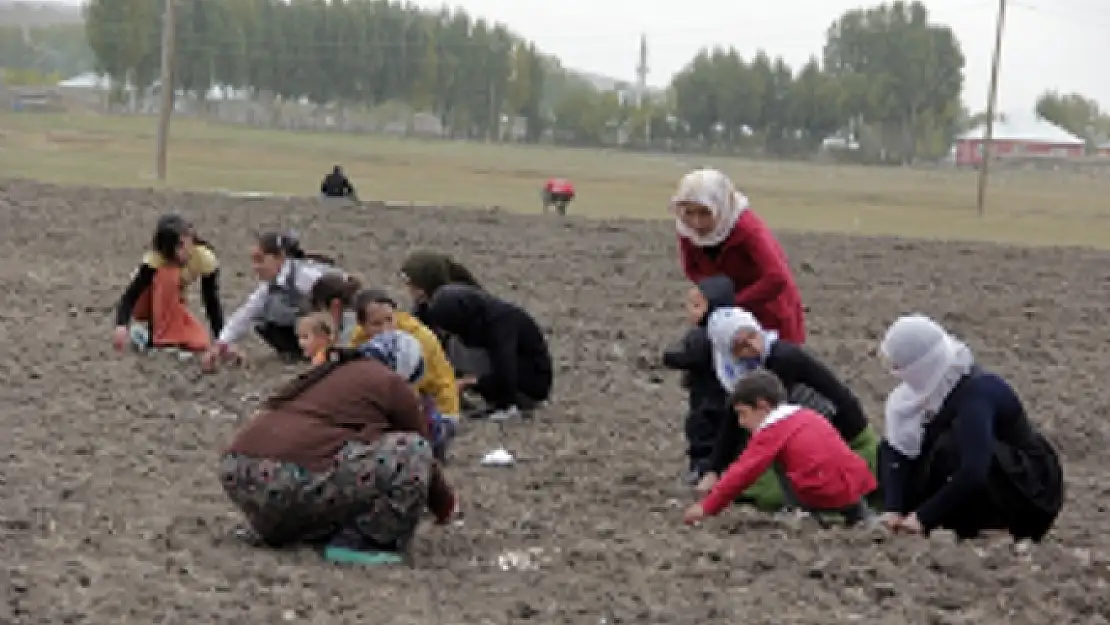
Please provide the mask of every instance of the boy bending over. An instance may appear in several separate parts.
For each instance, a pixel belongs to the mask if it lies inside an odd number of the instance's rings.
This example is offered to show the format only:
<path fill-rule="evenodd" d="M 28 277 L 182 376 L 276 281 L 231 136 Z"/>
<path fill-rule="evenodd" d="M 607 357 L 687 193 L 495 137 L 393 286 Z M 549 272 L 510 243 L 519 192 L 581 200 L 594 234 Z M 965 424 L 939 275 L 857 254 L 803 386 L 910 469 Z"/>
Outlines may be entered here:
<path fill-rule="evenodd" d="M 788 504 L 819 516 L 823 511 L 843 514 L 849 525 L 871 516 L 862 498 L 877 488 L 877 482 L 864 460 L 850 449 L 826 418 L 811 409 L 786 404 L 786 390 L 776 375 L 764 369 L 757 369 L 740 378 L 729 400 L 741 425 L 752 433 L 749 443 L 736 461 L 732 463 L 706 497 L 686 510 L 683 522 L 694 524 L 723 510 L 769 468 L 773 468 L 780 480 Z"/>

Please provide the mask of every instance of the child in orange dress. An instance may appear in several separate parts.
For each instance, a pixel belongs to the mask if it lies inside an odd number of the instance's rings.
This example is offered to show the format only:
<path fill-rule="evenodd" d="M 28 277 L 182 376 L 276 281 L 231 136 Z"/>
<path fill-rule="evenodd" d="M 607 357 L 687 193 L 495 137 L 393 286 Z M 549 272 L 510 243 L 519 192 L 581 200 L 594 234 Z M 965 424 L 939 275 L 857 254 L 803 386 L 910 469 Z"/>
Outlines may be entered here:
<path fill-rule="evenodd" d="M 328 360 L 328 352 L 335 344 L 337 337 L 334 320 L 328 312 L 315 312 L 300 318 L 297 331 L 299 344 L 305 356 L 310 359 L 313 366 L 322 364 Z"/>

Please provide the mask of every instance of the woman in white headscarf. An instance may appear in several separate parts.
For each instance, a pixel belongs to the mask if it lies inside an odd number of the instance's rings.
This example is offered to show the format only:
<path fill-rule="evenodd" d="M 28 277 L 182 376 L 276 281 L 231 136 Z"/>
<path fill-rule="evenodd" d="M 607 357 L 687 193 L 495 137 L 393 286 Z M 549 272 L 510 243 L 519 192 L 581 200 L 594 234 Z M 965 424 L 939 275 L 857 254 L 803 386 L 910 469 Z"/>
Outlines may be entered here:
<path fill-rule="evenodd" d="M 1040 540 L 1052 526 L 1063 504 L 1063 471 L 1055 451 L 1030 421 L 1017 394 L 1004 379 L 977 366 L 971 350 L 928 317 L 914 315 L 901 317 L 888 329 L 879 351 L 900 383 L 888 397 L 885 408 L 885 432 L 880 459 L 885 508 L 883 520 L 888 527 L 909 533 L 926 533 L 935 528 L 952 529 L 960 538 L 972 538 L 984 530 L 1005 529 L 1017 539 Z"/>
<path fill-rule="evenodd" d="M 785 253 L 769 228 L 749 206 L 748 199 L 735 188 L 731 180 L 720 171 L 712 169 L 699 169 L 684 175 L 669 205 L 675 216 L 681 263 L 686 276 L 696 284 L 713 275 L 724 275 L 731 279 L 736 289 L 735 304 L 751 312 L 764 327 L 775 330 L 786 340 L 799 345 L 805 342 L 805 315 L 800 294 Z"/>
<path fill-rule="evenodd" d="M 782 339 L 776 331 L 764 329 L 752 314 L 741 308 L 732 307 L 715 310 L 709 317 L 708 331 L 713 347 L 713 362 L 719 381 L 726 392 L 732 392 L 740 378 L 756 368 L 764 368 L 775 374 L 787 390 L 789 403 L 810 408 L 826 417 L 853 451 L 866 460 L 872 472 L 876 472 L 879 438 L 869 424 L 858 398 L 826 365 L 800 346 Z M 699 490 L 710 490 L 720 475 L 739 455 L 746 442 L 746 432 L 735 419 L 725 419 L 711 459 L 711 470 L 698 485 Z"/>

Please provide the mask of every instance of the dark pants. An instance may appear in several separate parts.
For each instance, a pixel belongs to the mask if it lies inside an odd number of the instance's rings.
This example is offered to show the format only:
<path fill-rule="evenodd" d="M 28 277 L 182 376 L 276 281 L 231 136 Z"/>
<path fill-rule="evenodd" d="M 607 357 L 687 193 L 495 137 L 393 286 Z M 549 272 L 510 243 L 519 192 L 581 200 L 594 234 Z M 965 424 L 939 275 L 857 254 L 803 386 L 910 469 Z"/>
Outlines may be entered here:
<path fill-rule="evenodd" d="M 802 504 L 797 497 L 793 487 L 784 469 L 780 463 L 775 463 L 773 470 L 781 488 L 786 506 L 801 510 L 812 515 L 823 528 L 828 526 L 823 515 L 830 514 L 841 515 L 846 525 L 853 526 L 863 521 L 867 521 L 873 517 L 873 513 L 863 500 L 844 508 L 838 509 L 814 509 Z"/>
<path fill-rule="evenodd" d="M 700 476 L 711 470 L 712 457 L 717 441 L 723 419 L 728 417 L 728 411 L 703 408 L 689 411 L 685 420 L 685 431 L 687 443 L 687 456 L 689 460 L 689 468 Z"/>
<path fill-rule="evenodd" d="M 288 326 L 282 326 L 270 323 L 262 323 L 255 326 L 258 336 L 282 357 L 293 360 L 303 360 L 304 356 L 299 344 L 295 328 Z"/>
<path fill-rule="evenodd" d="M 553 193 L 545 190 L 542 194 L 545 213 L 549 207 L 554 206 L 560 215 L 565 215 L 567 207 L 574 197 L 572 193 Z"/>
<path fill-rule="evenodd" d="M 446 355 L 459 377 L 470 376 L 481 378 L 491 372 L 488 352 L 484 349 L 467 347 L 455 337 L 449 337 L 445 346 Z M 551 379 L 535 373 L 528 368 L 522 368 L 517 371 L 517 387 L 515 391 L 513 403 L 521 410 L 533 410 L 542 402 L 547 400 L 550 393 Z M 485 395 L 479 385 L 471 388 L 487 402 L 492 399 Z"/>

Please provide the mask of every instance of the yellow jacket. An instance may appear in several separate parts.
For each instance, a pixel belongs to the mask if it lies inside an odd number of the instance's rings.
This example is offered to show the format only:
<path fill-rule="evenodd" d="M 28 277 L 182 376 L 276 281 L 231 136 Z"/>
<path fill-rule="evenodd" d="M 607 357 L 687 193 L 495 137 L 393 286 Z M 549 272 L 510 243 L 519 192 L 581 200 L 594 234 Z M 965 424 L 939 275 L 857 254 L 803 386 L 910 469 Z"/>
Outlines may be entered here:
<path fill-rule="evenodd" d="M 436 335 L 422 323 L 409 313 L 397 310 L 393 315 L 397 329 L 412 335 L 420 343 L 424 365 L 424 375 L 415 386 L 418 393 L 431 397 L 441 415 L 450 418 L 457 418 L 460 413 L 460 402 L 455 373 Z M 369 340 L 361 327 L 356 327 L 351 337 L 350 347 L 356 347 Z"/>

